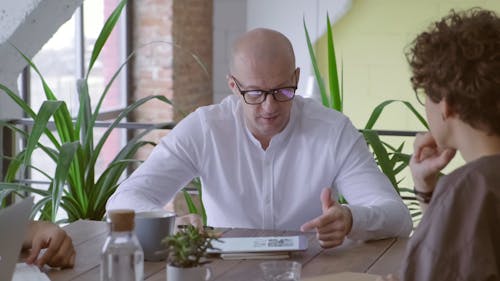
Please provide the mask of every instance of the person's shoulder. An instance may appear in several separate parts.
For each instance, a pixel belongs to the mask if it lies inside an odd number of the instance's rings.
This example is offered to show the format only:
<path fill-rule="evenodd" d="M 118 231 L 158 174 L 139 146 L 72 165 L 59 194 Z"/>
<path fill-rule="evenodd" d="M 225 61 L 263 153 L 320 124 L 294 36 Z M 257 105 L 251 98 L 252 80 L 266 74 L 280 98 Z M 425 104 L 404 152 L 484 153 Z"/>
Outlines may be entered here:
<path fill-rule="evenodd" d="M 226 97 L 219 103 L 200 107 L 195 110 L 194 114 L 198 115 L 202 119 L 208 122 L 213 121 L 234 120 L 234 117 L 239 107 L 239 100 L 235 95 L 231 95 Z"/>
<path fill-rule="evenodd" d="M 449 174 L 442 177 L 436 190 L 435 199 L 445 205 L 452 205 L 453 209 L 465 207 L 458 205 L 466 204 L 472 206 L 478 206 L 486 204 L 492 204 L 500 208 L 500 190 L 497 183 L 500 182 L 500 173 L 497 172 L 500 165 L 500 155 L 494 155 L 481 158 L 466 164 L 458 168 Z"/>
<path fill-rule="evenodd" d="M 476 190 L 481 189 L 486 189 L 498 192 L 500 193 L 496 183 L 500 181 L 500 173 L 498 173 L 498 168 L 500 165 L 500 154 L 497 155 L 485 156 L 464 165 L 458 168 L 446 176 L 442 177 L 443 184 L 447 186 L 470 186 L 469 188 Z M 473 186 L 469 185 L 473 182 L 477 183 Z"/>
<path fill-rule="evenodd" d="M 327 108 L 317 101 L 313 99 L 300 96 L 295 96 L 294 101 L 296 104 L 297 108 L 300 112 L 300 117 L 303 122 L 308 122 L 312 123 L 316 126 L 330 126 L 334 125 L 336 126 L 340 123 L 346 123 L 350 121 L 349 118 L 342 113 L 333 109 Z"/>
<path fill-rule="evenodd" d="M 233 122 L 238 118 L 235 118 L 240 106 L 237 97 L 232 95 L 223 99 L 220 103 L 203 106 L 198 107 L 196 110 L 186 116 L 177 124 L 176 128 L 181 127 L 185 127 L 200 126 L 205 129 L 209 129 L 213 125 L 228 125 L 227 122 Z"/>

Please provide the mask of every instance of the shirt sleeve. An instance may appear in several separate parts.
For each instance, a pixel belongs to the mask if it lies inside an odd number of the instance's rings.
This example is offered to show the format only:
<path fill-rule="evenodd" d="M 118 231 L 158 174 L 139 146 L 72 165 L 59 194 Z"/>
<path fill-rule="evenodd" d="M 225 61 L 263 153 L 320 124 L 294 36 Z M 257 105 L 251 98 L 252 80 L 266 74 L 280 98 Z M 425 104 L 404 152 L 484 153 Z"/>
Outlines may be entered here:
<path fill-rule="evenodd" d="M 152 151 L 150 155 L 129 178 L 122 182 L 115 192 L 109 199 L 106 206 L 106 210 L 124 208 L 133 209 L 137 211 L 147 211 L 161 209 L 167 202 L 173 198 L 175 194 L 195 177 L 199 175 L 197 164 L 201 161 L 201 148 L 200 146 L 203 142 L 203 131 L 200 119 L 195 112 L 185 118 L 166 136 L 162 138 L 160 142 Z"/>
<path fill-rule="evenodd" d="M 351 123 L 347 122 L 341 135 L 339 142 L 335 147 L 343 149 L 335 152 L 339 156 L 339 170 L 335 179 L 334 185 L 347 201 L 352 214 L 353 223 L 348 238 L 358 240 L 380 239 L 390 237 L 408 237 L 412 229 L 412 220 L 408 209 L 388 179 L 378 168 L 364 138 L 354 127 Z"/>

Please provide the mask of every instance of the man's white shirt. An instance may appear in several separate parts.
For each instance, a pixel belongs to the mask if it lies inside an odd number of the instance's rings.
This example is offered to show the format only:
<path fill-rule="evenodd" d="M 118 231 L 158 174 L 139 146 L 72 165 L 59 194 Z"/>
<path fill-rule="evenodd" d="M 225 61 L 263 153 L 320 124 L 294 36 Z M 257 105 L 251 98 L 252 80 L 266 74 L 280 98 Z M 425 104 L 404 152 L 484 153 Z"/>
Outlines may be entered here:
<path fill-rule="evenodd" d="M 294 98 L 289 122 L 282 132 L 273 137 L 267 149 L 263 150 L 260 143 L 250 132 L 245 124 L 241 102 L 237 96 L 226 97 L 220 104 L 202 107 L 186 117 L 156 146 L 147 160 L 126 180 L 122 183 L 107 204 L 107 209 L 130 208 L 141 211 L 161 208 L 184 186 L 195 177 L 201 177 L 203 189 L 203 201 L 206 208 L 209 225 L 219 227 L 235 227 L 290 230 L 299 230 L 302 224 L 322 214 L 320 198 L 321 189 L 331 187 L 334 195 L 342 194 L 347 201 L 353 217 L 353 223 L 349 238 L 363 240 L 397 236 L 408 236 L 412 228 L 411 218 L 408 210 L 386 177 L 380 172 L 362 136 L 345 116 L 338 112 L 326 108 L 315 101 L 298 96 Z"/>

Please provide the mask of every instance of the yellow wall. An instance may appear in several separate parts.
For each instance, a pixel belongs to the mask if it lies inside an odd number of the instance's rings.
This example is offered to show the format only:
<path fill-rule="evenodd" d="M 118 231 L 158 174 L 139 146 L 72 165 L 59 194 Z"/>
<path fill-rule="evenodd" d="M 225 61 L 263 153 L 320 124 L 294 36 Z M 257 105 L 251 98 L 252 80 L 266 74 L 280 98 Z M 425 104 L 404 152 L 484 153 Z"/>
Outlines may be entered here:
<path fill-rule="evenodd" d="M 342 19 L 333 26 L 333 30 L 339 69 L 341 59 L 343 62 L 344 80 L 344 111 L 353 121 L 357 128 L 364 126 L 373 108 L 385 99 L 402 99 L 410 101 L 423 115 L 423 107 L 417 103 L 409 82 L 410 74 L 404 54 L 404 49 L 414 38 L 417 34 L 427 28 L 430 23 L 440 18 L 453 8 L 457 10 L 478 6 L 500 12 L 500 0 L 365 0 L 353 0 L 352 8 Z M 383 115 L 377 128 L 382 129 L 423 130 L 423 126 L 400 105 L 391 105 Z M 325 35 L 317 44 L 319 54 L 326 54 Z M 320 55 L 319 61 L 322 69 L 326 69 L 326 57 Z"/>
<path fill-rule="evenodd" d="M 417 102 L 409 81 L 410 73 L 404 54 L 405 49 L 417 35 L 428 27 L 430 23 L 439 19 L 452 9 L 459 10 L 475 7 L 480 7 L 500 12 L 500 0 L 353 0 L 352 8 L 340 21 L 334 24 L 333 31 L 339 72 L 342 63 L 343 67 L 344 97 L 344 113 L 350 117 L 356 127 L 360 128 L 364 127 L 373 109 L 384 100 L 393 99 L 400 99 L 409 101 L 425 117 L 424 108 Z M 376 125 L 375 129 L 410 130 L 421 130 L 425 129 L 409 111 L 401 104 L 394 104 L 387 107 Z M 326 34 L 316 44 L 317 51 L 320 68 L 326 72 Z M 464 163 L 461 157 L 455 157 L 452 163 L 444 170 L 445 174 Z M 413 140 L 407 137 L 404 152 L 411 153 Z M 385 138 L 393 145 L 401 145 L 401 138 Z M 412 185 L 408 171 L 404 174 L 406 186 Z"/>

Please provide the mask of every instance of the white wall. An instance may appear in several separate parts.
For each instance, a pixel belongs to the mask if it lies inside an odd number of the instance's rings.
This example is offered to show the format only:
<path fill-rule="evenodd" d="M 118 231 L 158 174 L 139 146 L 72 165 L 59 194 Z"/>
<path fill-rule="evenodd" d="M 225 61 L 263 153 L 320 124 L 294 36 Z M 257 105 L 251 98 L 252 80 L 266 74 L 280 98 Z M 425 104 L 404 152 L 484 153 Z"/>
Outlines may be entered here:
<path fill-rule="evenodd" d="M 314 82 L 302 19 L 304 18 L 313 44 L 326 30 L 326 11 L 328 11 L 332 22 L 341 17 L 351 6 L 351 0 L 247 0 L 214 0 L 214 102 L 218 102 L 225 96 L 230 93 L 225 82 L 222 78 L 227 74 L 227 57 L 224 62 L 220 59 L 227 51 L 234 37 L 248 30 L 259 27 L 271 28 L 281 32 L 289 38 L 295 51 L 297 66 L 301 68 L 301 75 L 298 93 L 307 96 L 312 94 Z"/>
<path fill-rule="evenodd" d="M 231 44 L 235 38 L 247 30 L 246 25 L 246 14 L 247 0 L 214 0 L 213 33 L 213 48 L 214 52 L 213 59 L 213 91 L 214 95 L 213 102 L 216 103 L 220 102 L 224 97 L 231 94 L 226 82 L 226 76 L 229 72 L 228 67 L 229 62 L 228 57 Z"/>
<path fill-rule="evenodd" d="M 0 7 L 0 51 L 0 83 L 4 84 L 12 90 L 17 92 L 17 78 L 22 70 L 27 64 L 11 45 L 12 44 L 18 48 L 29 57 L 34 56 L 40 49 L 52 36 L 63 23 L 70 19 L 75 10 L 84 0 L 19 0 L 11 1 L 1 0 Z M 17 118 L 21 116 L 17 106 L 2 92 L 0 92 L 0 118 Z"/>

